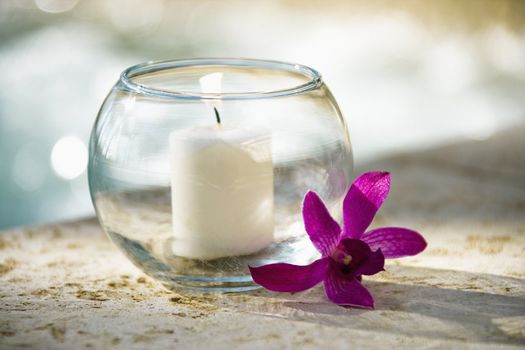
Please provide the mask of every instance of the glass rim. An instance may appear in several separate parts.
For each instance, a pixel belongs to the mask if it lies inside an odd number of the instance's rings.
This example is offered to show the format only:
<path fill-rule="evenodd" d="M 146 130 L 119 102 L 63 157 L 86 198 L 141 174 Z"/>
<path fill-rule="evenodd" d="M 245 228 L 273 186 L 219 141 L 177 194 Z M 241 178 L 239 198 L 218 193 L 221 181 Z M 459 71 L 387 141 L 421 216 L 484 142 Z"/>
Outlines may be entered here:
<path fill-rule="evenodd" d="M 192 59 L 178 59 L 159 61 L 150 61 L 132 66 L 126 69 L 121 73 L 120 80 L 126 87 L 132 91 L 143 94 L 166 98 L 198 100 L 223 100 L 256 99 L 287 96 L 304 93 L 318 88 L 322 83 L 322 78 L 319 72 L 314 69 L 304 65 L 273 60 L 242 58 L 194 58 Z M 152 73 L 164 70 L 189 67 L 192 66 L 228 66 L 240 68 L 263 68 L 278 71 L 298 73 L 304 76 L 309 80 L 306 83 L 276 90 L 266 91 L 222 93 L 206 93 L 194 91 L 180 91 L 166 90 L 139 83 L 132 78 L 145 74 Z"/>

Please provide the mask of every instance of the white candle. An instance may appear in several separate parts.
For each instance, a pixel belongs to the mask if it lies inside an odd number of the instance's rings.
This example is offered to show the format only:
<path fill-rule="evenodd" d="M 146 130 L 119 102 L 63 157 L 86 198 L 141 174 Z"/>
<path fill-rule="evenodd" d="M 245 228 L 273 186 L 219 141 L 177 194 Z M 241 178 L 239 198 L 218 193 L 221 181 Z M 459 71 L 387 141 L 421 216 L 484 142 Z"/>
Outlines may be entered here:
<path fill-rule="evenodd" d="M 273 242 L 273 168 L 271 154 L 271 138 L 268 132 L 246 129 L 223 129 L 218 125 L 211 127 L 203 127 L 174 131 L 170 135 L 171 179 L 173 225 L 174 240 L 172 245 L 173 253 L 179 256 L 204 260 L 255 253 Z"/>

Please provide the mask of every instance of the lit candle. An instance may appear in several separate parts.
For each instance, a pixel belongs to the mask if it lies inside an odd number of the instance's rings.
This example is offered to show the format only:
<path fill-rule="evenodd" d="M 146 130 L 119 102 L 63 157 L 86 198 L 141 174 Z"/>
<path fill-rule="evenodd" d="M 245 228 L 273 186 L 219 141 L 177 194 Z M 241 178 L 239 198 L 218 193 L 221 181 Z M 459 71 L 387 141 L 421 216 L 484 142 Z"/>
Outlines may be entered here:
<path fill-rule="evenodd" d="M 172 196 L 173 240 L 172 249 L 175 255 L 191 258 L 206 260 L 224 257 L 252 254 L 264 248 L 273 242 L 274 218 L 273 207 L 273 167 L 271 153 L 271 138 L 269 133 L 262 130 L 243 128 L 229 128 L 222 126 L 219 114 L 215 108 L 216 120 L 215 125 L 173 131 L 170 136 L 171 190 Z"/>

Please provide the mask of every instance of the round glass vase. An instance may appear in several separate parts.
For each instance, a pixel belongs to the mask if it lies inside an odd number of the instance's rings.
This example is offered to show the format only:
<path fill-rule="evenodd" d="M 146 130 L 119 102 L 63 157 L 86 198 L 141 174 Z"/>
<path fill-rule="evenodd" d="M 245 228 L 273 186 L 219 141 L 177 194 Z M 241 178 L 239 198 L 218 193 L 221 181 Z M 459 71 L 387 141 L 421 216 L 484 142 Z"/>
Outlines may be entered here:
<path fill-rule="evenodd" d="M 319 257 L 304 229 L 301 212 L 304 195 L 310 190 L 317 192 L 333 214 L 339 213 L 342 199 L 349 185 L 353 161 L 348 131 L 336 102 L 318 72 L 306 66 L 274 61 L 243 59 L 189 59 L 138 64 L 124 71 L 102 105 L 92 131 L 90 144 L 89 177 L 90 192 L 100 223 L 111 239 L 137 267 L 168 286 L 221 291 L 239 291 L 257 288 L 250 276 L 248 267 L 280 262 L 307 264 Z"/>

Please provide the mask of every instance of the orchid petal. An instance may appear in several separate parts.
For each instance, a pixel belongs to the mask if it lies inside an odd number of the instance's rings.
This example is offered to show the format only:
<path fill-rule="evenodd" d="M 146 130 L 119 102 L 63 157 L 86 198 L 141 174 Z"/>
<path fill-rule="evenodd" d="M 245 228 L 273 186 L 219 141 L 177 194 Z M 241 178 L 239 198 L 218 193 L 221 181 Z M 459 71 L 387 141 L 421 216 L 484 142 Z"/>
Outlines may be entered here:
<path fill-rule="evenodd" d="M 304 198 L 302 214 L 305 228 L 313 244 L 323 256 L 327 256 L 331 254 L 338 242 L 341 234 L 341 230 L 339 225 L 332 217 L 322 201 L 315 192 L 309 191 Z"/>
<path fill-rule="evenodd" d="M 364 308 L 374 308 L 374 301 L 372 296 L 369 292 L 356 278 L 350 279 L 345 278 L 332 271 L 327 276 L 327 277 L 324 281 L 325 292 L 329 300 L 340 305 L 346 305 Z"/>
<path fill-rule="evenodd" d="M 362 236 L 362 240 L 366 242 L 373 250 L 380 249 L 386 258 L 397 258 L 405 256 L 410 256 L 418 254 L 426 248 L 427 244 L 424 238 L 417 232 L 409 229 L 397 227 L 383 227 L 368 231 Z"/>
<path fill-rule="evenodd" d="M 375 215 L 387 197 L 390 189 L 390 174 L 386 172 L 368 172 L 358 177 L 352 184 L 343 202 L 343 237 L 355 238 L 359 239 L 373 219 Z"/>
<path fill-rule="evenodd" d="M 370 254 L 366 262 L 360 266 L 355 270 L 355 275 L 373 275 L 380 272 L 384 270 L 385 258 L 380 248 Z"/>
<path fill-rule="evenodd" d="M 322 258 L 315 261 L 309 265 L 303 266 L 281 263 L 271 264 L 258 267 L 249 267 L 254 282 L 269 290 L 277 292 L 300 292 L 311 288 L 322 281 L 325 277 L 329 261 L 329 258 Z"/>
<path fill-rule="evenodd" d="M 376 213 L 386 198 L 390 188 L 390 174 L 387 172 L 368 172 L 358 177 L 351 186 L 343 202 L 343 220 L 344 224 L 343 233 L 343 237 L 354 238 L 359 239 L 369 225 L 372 221 Z"/>

